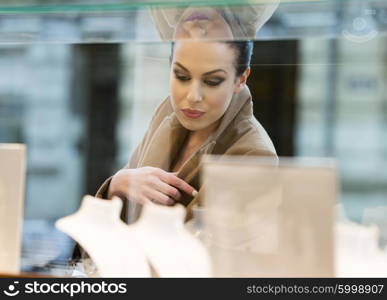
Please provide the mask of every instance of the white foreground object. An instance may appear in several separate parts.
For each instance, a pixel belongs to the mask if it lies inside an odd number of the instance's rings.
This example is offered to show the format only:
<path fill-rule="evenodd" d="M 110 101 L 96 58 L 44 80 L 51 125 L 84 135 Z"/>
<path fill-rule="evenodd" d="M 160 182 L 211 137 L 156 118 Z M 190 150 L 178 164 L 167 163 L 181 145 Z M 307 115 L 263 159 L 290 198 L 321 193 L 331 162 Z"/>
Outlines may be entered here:
<path fill-rule="evenodd" d="M 379 236 L 379 232 L 378 227 L 374 225 L 366 226 L 347 221 L 336 224 L 335 229 L 335 250 L 336 264 L 335 269 L 336 277 L 387 277 L 387 252 L 380 249 L 378 244 Z"/>
<path fill-rule="evenodd" d="M 88 253 L 98 268 L 99 274 L 104 277 L 150 277 L 150 271 L 147 265 L 146 259 L 137 245 L 133 232 L 130 231 L 125 223 L 120 220 L 120 214 L 122 206 L 121 200 L 117 198 L 110 201 L 105 201 L 85 195 L 80 208 L 75 214 L 59 219 L 56 223 L 56 227 L 67 234 L 80 244 Z"/>
<path fill-rule="evenodd" d="M 234 156 L 206 156 L 204 160 L 202 185 L 204 189 L 203 202 L 207 210 L 204 222 L 210 251 L 213 262 L 214 276 L 219 277 L 334 277 L 333 229 L 334 211 L 337 189 L 335 160 L 311 158 L 279 158 L 279 162 L 273 158 Z"/>
<path fill-rule="evenodd" d="M 184 226 L 185 210 L 184 205 L 178 204 L 172 207 L 150 203 L 144 206 L 142 212 L 138 221 L 129 227 L 134 231 L 148 260 L 160 277 L 211 277 L 211 261 L 206 249 L 199 239 L 195 238 Z"/>
<path fill-rule="evenodd" d="M 210 259 L 203 245 L 184 228 L 185 208 L 181 205 L 176 205 L 172 207 L 161 206 L 153 203 L 145 205 L 138 221 L 130 226 L 120 220 L 120 215 L 122 204 L 120 199 L 106 200 L 95 198 L 91 196 L 85 196 L 79 210 L 74 214 L 63 218 L 57 221 L 56 226 L 75 240 L 87 251 L 97 267 L 101 277 L 151 277 L 150 264 L 159 277 L 211 277 Z"/>
<path fill-rule="evenodd" d="M 24 195 L 25 176 L 26 164 L 26 147 L 22 144 L 0 144 L 0 272 L 9 273 L 18 273 L 20 270 L 21 240 L 22 224 Z"/>

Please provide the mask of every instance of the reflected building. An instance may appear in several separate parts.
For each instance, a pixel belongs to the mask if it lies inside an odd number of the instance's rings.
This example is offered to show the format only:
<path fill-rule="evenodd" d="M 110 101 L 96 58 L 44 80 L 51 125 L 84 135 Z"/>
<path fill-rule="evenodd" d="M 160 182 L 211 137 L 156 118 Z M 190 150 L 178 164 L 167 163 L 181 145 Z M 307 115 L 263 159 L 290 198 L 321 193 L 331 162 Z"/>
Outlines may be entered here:
<path fill-rule="evenodd" d="M 332 61 L 330 54 L 331 43 L 325 39 L 308 39 L 301 42 L 301 53 L 302 61 L 300 65 L 298 119 L 296 133 L 297 155 L 306 156 L 333 156 L 338 158 L 342 190 L 342 200 L 348 217 L 357 222 L 362 222 L 364 208 L 368 207 L 383 206 L 387 204 L 387 190 L 386 153 L 387 149 L 385 131 L 387 111 L 386 84 L 387 65 L 386 61 L 387 55 L 386 38 L 382 36 L 363 43 L 358 43 L 344 38 L 337 41 L 336 59 Z M 332 79 L 332 67 L 335 75 Z"/>

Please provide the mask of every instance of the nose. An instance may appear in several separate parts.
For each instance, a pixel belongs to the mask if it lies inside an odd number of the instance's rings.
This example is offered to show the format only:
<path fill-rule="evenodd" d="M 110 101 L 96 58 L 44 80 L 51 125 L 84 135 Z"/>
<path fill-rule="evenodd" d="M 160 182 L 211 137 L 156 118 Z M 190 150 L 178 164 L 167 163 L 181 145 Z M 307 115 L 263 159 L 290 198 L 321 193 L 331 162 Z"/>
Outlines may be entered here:
<path fill-rule="evenodd" d="M 188 101 L 193 102 L 199 102 L 203 100 L 203 95 L 201 89 L 200 84 L 192 83 L 188 92 L 187 97 Z"/>

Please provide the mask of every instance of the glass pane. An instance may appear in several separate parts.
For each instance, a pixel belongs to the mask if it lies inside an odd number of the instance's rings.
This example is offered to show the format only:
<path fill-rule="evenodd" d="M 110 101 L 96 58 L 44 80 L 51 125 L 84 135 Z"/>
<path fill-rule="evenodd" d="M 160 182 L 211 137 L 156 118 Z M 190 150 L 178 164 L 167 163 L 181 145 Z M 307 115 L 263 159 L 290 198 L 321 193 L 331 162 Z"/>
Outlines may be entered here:
<path fill-rule="evenodd" d="M 158 105 L 171 93 L 171 43 L 176 23 L 187 9 L 187 5 L 171 1 L 118 1 L 106 3 L 99 1 L 47 1 L 0 1 L 0 143 L 26 143 L 28 152 L 22 259 L 22 270 L 55 274 L 69 274 L 68 263 L 73 255 L 74 241 L 54 228 L 56 219 L 75 212 L 84 194 L 94 195 L 104 180 L 126 165 L 132 153 L 143 137 Z M 254 46 L 250 74 L 247 83 L 252 95 L 254 116 L 267 131 L 279 156 L 302 157 L 330 157 L 338 160 L 337 168 L 340 190 L 338 196 L 342 219 L 359 224 L 378 226 L 379 247 L 387 246 L 386 208 L 387 204 L 387 100 L 386 95 L 387 1 L 328 0 L 324 1 L 282 1 L 272 13 L 252 27 Z M 260 7 L 277 3 L 272 1 L 231 1 L 190 1 L 189 6 L 203 9 L 204 4 L 222 12 L 226 7 L 237 13 L 235 21 L 243 15 L 246 3 Z M 156 12 L 166 22 L 164 27 L 154 22 Z M 246 39 L 245 35 L 235 34 L 235 38 Z"/>
<path fill-rule="evenodd" d="M 14 43 L 53 42 L 79 43 L 110 42 L 171 40 L 181 36 L 181 29 L 188 26 L 186 21 L 194 17 L 208 20 L 213 25 L 206 37 L 213 39 L 211 32 L 217 32 L 217 37 L 229 38 L 224 32 L 221 34 L 213 28 L 225 31 L 231 30 L 233 39 L 249 39 L 260 40 L 289 39 L 318 36 L 323 37 L 345 37 L 355 40 L 369 39 L 376 35 L 385 35 L 387 27 L 386 16 L 386 5 L 384 0 L 352 0 L 292 1 L 288 0 L 222 1 L 196 1 L 108 1 L 95 1 L 91 3 L 87 1 L 18 1 L 16 6 L 14 1 L 0 1 L 0 42 Z"/>

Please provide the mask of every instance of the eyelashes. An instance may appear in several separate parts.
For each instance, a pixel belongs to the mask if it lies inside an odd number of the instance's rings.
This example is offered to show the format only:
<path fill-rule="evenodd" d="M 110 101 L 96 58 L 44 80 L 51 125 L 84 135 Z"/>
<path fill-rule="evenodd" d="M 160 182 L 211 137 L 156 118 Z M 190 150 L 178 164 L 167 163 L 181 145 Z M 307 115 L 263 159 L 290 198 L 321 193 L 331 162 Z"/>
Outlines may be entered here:
<path fill-rule="evenodd" d="M 211 87 L 215 87 L 220 85 L 221 83 L 225 81 L 225 78 L 219 77 L 215 77 L 211 79 L 203 79 L 203 83 Z M 188 76 L 180 73 L 181 72 L 175 71 L 174 72 L 175 78 L 180 81 L 183 82 L 187 82 L 192 79 Z"/>
<path fill-rule="evenodd" d="M 218 79 L 216 80 L 204 80 L 205 84 L 209 85 L 210 86 L 217 86 L 221 84 L 224 80 L 225 79 Z"/>
<path fill-rule="evenodd" d="M 191 78 L 187 76 L 177 74 L 176 72 L 175 74 L 175 78 L 181 81 L 189 81 Z"/>

